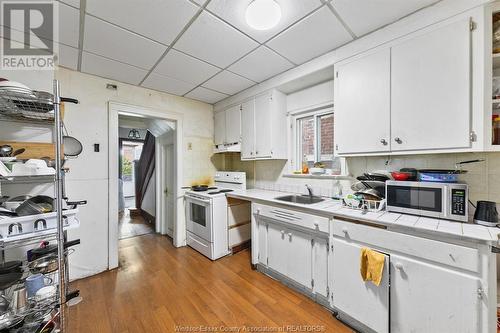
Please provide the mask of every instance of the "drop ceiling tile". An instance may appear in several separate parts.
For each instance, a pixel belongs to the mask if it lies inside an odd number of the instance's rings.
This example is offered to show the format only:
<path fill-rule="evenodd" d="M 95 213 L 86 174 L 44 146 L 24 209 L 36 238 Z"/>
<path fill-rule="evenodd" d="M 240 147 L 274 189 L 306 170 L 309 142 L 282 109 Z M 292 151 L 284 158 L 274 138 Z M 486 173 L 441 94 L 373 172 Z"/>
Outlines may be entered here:
<path fill-rule="evenodd" d="M 55 46 L 57 57 L 57 62 L 59 66 L 61 66 L 75 70 L 77 70 L 78 62 L 78 53 L 79 53 L 78 49 L 68 46 L 61 44 Z"/>
<path fill-rule="evenodd" d="M 261 82 L 269 78 L 293 67 L 293 64 L 281 56 L 271 50 L 265 46 L 260 47 L 228 68 L 233 72 L 257 82 Z"/>
<path fill-rule="evenodd" d="M 223 71 L 212 78 L 203 84 L 204 87 L 214 90 L 230 95 L 232 95 L 249 87 L 255 84 L 254 82 L 235 74 L 228 71 Z"/>
<path fill-rule="evenodd" d="M 406 15 L 439 1 L 440 0 L 378 0 L 374 1 L 358 0 L 336 0 L 331 2 L 335 9 L 346 23 L 357 36 L 366 34 L 383 26 L 391 23 Z"/>
<path fill-rule="evenodd" d="M 171 49 L 154 70 L 155 73 L 198 85 L 217 73 L 220 69 L 214 66 L 173 49 Z"/>
<path fill-rule="evenodd" d="M 142 84 L 144 87 L 161 91 L 177 95 L 183 95 L 192 89 L 196 87 L 196 84 L 187 83 L 183 81 L 153 73 L 151 73 L 146 80 Z"/>
<path fill-rule="evenodd" d="M 85 52 L 83 52 L 82 59 L 82 63 L 81 72 L 92 74 L 99 76 L 119 81 L 136 85 L 147 75 L 147 71 L 138 68 L 133 66 L 115 61 L 96 55 Z"/>
<path fill-rule="evenodd" d="M 328 7 L 324 7 L 285 31 L 266 44 L 268 46 L 297 64 L 301 64 L 338 47 L 352 40 L 351 36 Z"/>
<path fill-rule="evenodd" d="M 186 97 L 201 101 L 211 104 L 213 104 L 223 99 L 228 97 L 229 96 L 203 87 L 197 87 L 197 88 L 185 95 L 185 97 Z"/>
<path fill-rule="evenodd" d="M 186 0 L 143 0 L 139 1 L 135 0 L 87 0 L 87 12 L 93 15 L 115 24 L 157 41 L 166 44 L 170 44 L 176 37 L 195 14 L 199 8 L 194 4 Z"/>
<path fill-rule="evenodd" d="M 257 43 L 219 19 L 207 12 L 203 12 L 183 35 L 175 45 L 175 48 L 210 63 L 223 68 L 226 67 L 259 45 Z"/>
<path fill-rule="evenodd" d="M 207 7 L 211 11 L 237 28 L 251 36 L 262 43 L 269 39 L 296 21 L 302 18 L 322 4 L 320 0 L 276 0 L 280 5 L 282 12 L 282 16 L 280 21 L 277 26 L 271 29 L 263 31 L 256 30 L 250 27 L 246 22 L 245 14 L 247 6 L 254 0 L 212 0 Z"/>
<path fill-rule="evenodd" d="M 357 0 L 336 0 L 331 2 L 335 9 L 352 31 L 358 36 L 364 35 L 385 25 L 389 24 L 424 7 L 428 6 L 440 0 L 379 0 L 375 1 Z"/>
<path fill-rule="evenodd" d="M 84 45 L 84 50 L 145 69 L 150 69 L 160 57 L 166 49 L 166 46 L 162 45 L 113 25 L 91 16 L 86 15 Z"/>

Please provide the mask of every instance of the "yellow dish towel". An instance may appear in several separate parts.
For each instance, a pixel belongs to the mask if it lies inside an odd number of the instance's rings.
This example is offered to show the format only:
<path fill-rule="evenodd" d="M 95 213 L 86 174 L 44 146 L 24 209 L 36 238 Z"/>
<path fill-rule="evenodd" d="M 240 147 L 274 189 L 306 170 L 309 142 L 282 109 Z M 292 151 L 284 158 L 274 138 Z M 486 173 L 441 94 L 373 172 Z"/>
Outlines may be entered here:
<path fill-rule="evenodd" d="M 382 278 L 385 261 L 385 255 L 371 249 L 363 247 L 361 250 L 360 265 L 360 271 L 363 281 L 372 281 L 376 286 L 380 285 Z"/>

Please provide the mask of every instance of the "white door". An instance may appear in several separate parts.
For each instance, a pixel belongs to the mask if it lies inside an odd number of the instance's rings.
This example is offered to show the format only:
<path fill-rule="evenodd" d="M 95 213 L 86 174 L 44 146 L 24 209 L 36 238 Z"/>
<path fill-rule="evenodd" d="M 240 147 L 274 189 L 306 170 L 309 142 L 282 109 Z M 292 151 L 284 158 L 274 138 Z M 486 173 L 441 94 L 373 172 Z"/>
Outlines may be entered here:
<path fill-rule="evenodd" d="M 255 153 L 255 106 L 254 99 L 245 102 L 240 106 L 242 107 L 241 112 L 241 134 L 242 138 L 241 149 L 241 158 L 242 160 L 255 158 L 254 151 Z"/>
<path fill-rule="evenodd" d="M 332 280 L 332 289 L 333 303 L 334 307 L 340 310 L 368 327 L 378 333 L 385 333 L 389 331 L 389 256 L 386 256 L 386 262 L 384 267 L 383 276 L 380 286 L 377 286 L 370 281 L 364 282 L 360 274 L 360 262 L 361 246 L 341 240 L 333 239 L 333 257 L 334 266 Z M 418 314 L 420 312 L 416 311 L 412 314 L 423 320 Z M 413 332 L 411 329 L 404 332 Z M 439 332 L 430 330 L 429 332 Z"/>
<path fill-rule="evenodd" d="M 272 126 L 271 119 L 272 119 L 271 115 L 272 109 L 271 111 L 272 95 L 270 94 L 263 94 L 255 98 L 255 153 L 257 158 L 265 158 L 272 157 L 271 150 L 272 152 L 272 140 L 271 136 Z"/>
<path fill-rule="evenodd" d="M 297 230 L 287 229 L 285 232 L 285 236 L 287 247 L 287 276 L 305 287 L 311 289 L 312 287 L 312 235 L 298 231 Z"/>
<path fill-rule="evenodd" d="M 226 142 L 232 144 L 241 142 L 241 106 L 237 105 L 230 108 L 225 111 L 225 130 Z"/>
<path fill-rule="evenodd" d="M 475 277 L 418 261 L 404 258 L 391 254 L 391 333 L 401 333 L 412 332 L 416 333 L 433 332 L 454 332 L 471 333 L 480 331 L 479 323 L 481 304 L 481 300 L 478 296 L 478 290 L 480 286 L 479 280 Z"/>
<path fill-rule="evenodd" d="M 215 113 L 214 120 L 214 141 L 215 145 L 219 145 L 227 143 L 226 142 L 226 130 L 225 132 L 226 124 L 226 111 L 221 111 L 223 112 L 219 112 Z"/>
<path fill-rule="evenodd" d="M 328 257 L 329 253 L 328 248 L 328 242 L 327 238 L 314 238 L 313 246 L 312 259 L 312 265 L 313 273 L 312 277 L 314 282 L 313 292 L 322 296 L 326 298 L 329 296 L 328 277 Z"/>
<path fill-rule="evenodd" d="M 351 153 L 384 152 L 390 151 L 390 50 L 387 49 L 373 53 L 339 66 L 337 70 L 338 76 L 335 80 L 335 140 L 337 153 Z"/>
<path fill-rule="evenodd" d="M 165 160 L 164 161 L 165 172 L 164 185 L 164 190 L 166 203 L 165 208 L 164 220 L 166 223 L 167 230 L 166 231 L 169 236 L 173 238 L 174 216 L 174 208 L 175 204 L 174 189 L 174 169 L 175 163 L 174 159 L 175 155 L 174 150 L 174 144 L 170 144 L 165 146 L 164 155 Z"/>
<path fill-rule="evenodd" d="M 391 115 L 392 151 L 432 149 L 465 148 L 470 146 L 471 78 L 471 33 L 468 19 L 459 21 L 439 29 L 403 42 L 397 46 L 392 47 L 391 90 L 392 108 Z"/>
<path fill-rule="evenodd" d="M 275 271 L 287 276 L 287 271 L 288 245 L 288 239 L 286 233 L 286 228 L 276 224 L 272 223 L 268 223 L 267 228 L 267 255 L 268 267 Z"/>

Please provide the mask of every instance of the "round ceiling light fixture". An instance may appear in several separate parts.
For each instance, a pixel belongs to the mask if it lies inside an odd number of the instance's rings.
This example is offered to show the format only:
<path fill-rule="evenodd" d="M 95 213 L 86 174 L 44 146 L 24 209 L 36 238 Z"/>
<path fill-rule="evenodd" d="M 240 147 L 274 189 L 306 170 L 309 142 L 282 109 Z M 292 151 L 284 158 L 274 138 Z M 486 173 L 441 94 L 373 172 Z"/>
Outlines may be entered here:
<path fill-rule="evenodd" d="M 248 5 L 246 12 L 246 21 L 248 25 L 254 29 L 259 30 L 267 30 L 272 28 L 276 26 L 279 22 L 281 18 L 281 8 L 279 4 L 274 0 L 255 0 Z"/>

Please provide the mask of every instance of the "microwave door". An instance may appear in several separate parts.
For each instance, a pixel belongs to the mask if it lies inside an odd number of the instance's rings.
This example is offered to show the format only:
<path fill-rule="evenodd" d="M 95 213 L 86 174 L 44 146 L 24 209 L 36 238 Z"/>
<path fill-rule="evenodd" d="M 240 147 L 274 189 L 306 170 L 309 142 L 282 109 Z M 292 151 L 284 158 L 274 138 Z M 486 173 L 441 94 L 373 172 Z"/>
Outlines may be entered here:
<path fill-rule="evenodd" d="M 417 187 L 395 185 L 391 185 L 387 187 L 387 192 L 388 192 L 386 196 L 388 199 L 387 205 L 391 207 L 391 211 L 412 214 L 420 215 L 419 200 L 419 192 Z"/>
<path fill-rule="evenodd" d="M 421 216 L 422 215 L 437 217 L 444 217 L 443 210 L 443 198 L 445 197 L 443 192 L 443 188 L 433 187 L 419 187 L 418 196 L 418 204 L 419 208 L 422 212 Z"/>

